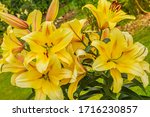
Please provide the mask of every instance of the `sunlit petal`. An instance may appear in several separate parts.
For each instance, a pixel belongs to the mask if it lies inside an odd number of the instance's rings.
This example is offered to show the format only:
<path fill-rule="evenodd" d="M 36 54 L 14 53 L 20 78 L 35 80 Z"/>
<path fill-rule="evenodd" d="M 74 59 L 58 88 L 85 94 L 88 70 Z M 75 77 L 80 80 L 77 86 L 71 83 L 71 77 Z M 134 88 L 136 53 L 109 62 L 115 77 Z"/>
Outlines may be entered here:
<path fill-rule="evenodd" d="M 0 18 L 7 23 L 13 27 L 23 29 L 27 29 L 28 28 L 28 24 L 24 21 L 10 14 L 4 13 L 5 12 L 0 12 Z"/>
<path fill-rule="evenodd" d="M 46 21 L 54 21 L 58 13 L 59 7 L 59 0 L 52 0 L 51 5 L 49 7 L 46 17 Z"/>
<path fill-rule="evenodd" d="M 29 14 L 27 21 L 28 24 L 32 26 L 32 31 L 38 31 L 41 27 L 42 14 L 41 11 L 37 10 L 35 10 Z"/>
<path fill-rule="evenodd" d="M 123 84 L 123 80 L 120 73 L 117 69 L 111 69 L 110 72 L 112 76 L 113 80 L 113 87 L 112 85 L 113 91 L 114 93 L 118 93 L 120 91 Z"/>
<path fill-rule="evenodd" d="M 43 93 L 42 89 L 36 89 L 35 92 L 35 98 L 33 99 L 38 100 L 45 100 L 46 98 L 46 94 Z"/>
<path fill-rule="evenodd" d="M 79 76 L 75 82 L 70 84 L 68 91 L 68 95 L 69 99 L 73 100 L 74 99 L 73 95 L 77 88 L 79 82 L 84 76 L 85 75 L 80 75 L 82 76 Z"/>
<path fill-rule="evenodd" d="M 60 86 L 57 86 L 50 82 L 45 81 L 42 86 L 42 89 L 45 94 L 49 96 L 48 97 L 52 100 L 60 100 L 64 99 L 62 89 L 61 90 Z"/>

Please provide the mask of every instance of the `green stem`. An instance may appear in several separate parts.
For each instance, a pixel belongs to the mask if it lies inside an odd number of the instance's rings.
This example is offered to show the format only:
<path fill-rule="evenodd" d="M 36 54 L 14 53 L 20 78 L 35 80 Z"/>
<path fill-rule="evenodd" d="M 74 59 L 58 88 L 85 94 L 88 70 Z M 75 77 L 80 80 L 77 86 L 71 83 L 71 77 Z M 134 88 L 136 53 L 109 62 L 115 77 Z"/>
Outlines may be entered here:
<path fill-rule="evenodd" d="M 138 1 L 139 0 L 135 0 L 135 2 L 139 8 L 143 13 L 149 13 L 143 9 L 140 5 Z"/>

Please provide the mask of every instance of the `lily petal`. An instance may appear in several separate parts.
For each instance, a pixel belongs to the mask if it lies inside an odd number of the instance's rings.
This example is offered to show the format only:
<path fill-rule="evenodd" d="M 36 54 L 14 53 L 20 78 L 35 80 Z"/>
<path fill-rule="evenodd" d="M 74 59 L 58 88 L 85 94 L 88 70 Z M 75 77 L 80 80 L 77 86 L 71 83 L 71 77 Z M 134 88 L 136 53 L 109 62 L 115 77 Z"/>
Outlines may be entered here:
<path fill-rule="evenodd" d="M 30 62 L 34 59 L 36 58 L 36 54 L 33 52 L 28 52 L 24 60 L 24 64 L 26 68 Z"/>
<path fill-rule="evenodd" d="M 59 29 L 53 33 L 50 37 L 50 38 L 54 45 L 51 49 L 51 53 L 52 51 L 54 53 L 59 51 L 65 48 L 71 41 L 73 37 L 73 33 L 68 29 Z"/>
<path fill-rule="evenodd" d="M 23 29 L 27 29 L 28 28 L 28 24 L 24 21 L 10 14 L 4 13 L 5 12 L 0 12 L 0 18 L 7 23 L 13 27 Z"/>
<path fill-rule="evenodd" d="M 46 95 L 43 93 L 42 89 L 36 89 L 35 92 L 35 98 L 33 99 L 38 100 L 45 100 L 46 99 Z"/>
<path fill-rule="evenodd" d="M 55 24 L 54 26 L 53 22 L 47 21 L 43 23 L 42 26 L 42 31 L 43 35 L 49 36 L 48 35 L 52 34 L 52 31 L 53 33 L 56 29 Z"/>
<path fill-rule="evenodd" d="M 60 100 L 64 99 L 62 89 L 61 90 L 60 86 L 57 86 L 50 82 L 45 81 L 42 86 L 42 89 L 45 94 L 49 96 L 48 97 L 52 100 Z"/>
<path fill-rule="evenodd" d="M 36 61 L 36 66 L 37 70 L 41 73 L 44 73 L 46 70 L 49 64 L 50 58 L 46 56 L 40 55 L 42 56 L 37 56 Z"/>
<path fill-rule="evenodd" d="M 27 21 L 29 25 L 32 25 L 32 31 L 38 31 L 41 27 L 42 14 L 41 11 L 37 10 L 35 10 L 29 14 Z"/>
<path fill-rule="evenodd" d="M 111 76 L 112 74 L 113 81 L 113 85 L 112 86 L 114 94 L 115 93 L 119 93 L 119 91 L 120 91 L 123 84 L 123 78 L 121 76 L 120 72 L 116 69 L 111 69 L 110 72 Z"/>
<path fill-rule="evenodd" d="M 64 49 L 56 53 L 59 59 L 64 62 L 68 64 L 69 66 L 73 61 L 71 55 Z"/>
<path fill-rule="evenodd" d="M 68 95 L 69 99 L 73 100 L 74 99 L 73 95 L 77 88 L 79 81 L 86 75 L 80 75 L 75 82 L 70 84 L 68 91 Z"/>
<path fill-rule="evenodd" d="M 23 88 L 32 88 L 37 89 L 41 88 L 42 82 L 44 80 L 40 79 L 42 76 L 43 75 L 36 71 L 28 71 L 26 72 L 25 72 L 19 75 L 16 79 L 16 86 Z"/>
<path fill-rule="evenodd" d="M 46 21 L 54 21 L 58 13 L 59 7 L 59 0 L 52 0 L 51 5 L 49 7 L 46 17 Z"/>

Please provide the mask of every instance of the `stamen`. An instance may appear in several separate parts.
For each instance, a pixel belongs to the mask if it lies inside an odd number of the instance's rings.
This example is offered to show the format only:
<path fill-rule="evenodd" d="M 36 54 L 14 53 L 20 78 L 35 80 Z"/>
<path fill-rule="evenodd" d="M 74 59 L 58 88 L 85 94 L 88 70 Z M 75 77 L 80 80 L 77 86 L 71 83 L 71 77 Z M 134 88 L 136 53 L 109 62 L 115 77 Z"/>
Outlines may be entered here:
<path fill-rule="evenodd" d="M 49 72 L 47 72 L 47 73 L 42 75 L 42 78 L 44 78 L 44 80 L 48 80 L 50 83 L 50 79 L 48 75 Z"/>
<path fill-rule="evenodd" d="M 113 4 L 111 4 L 109 9 L 113 11 L 114 12 L 118 12 L 121 8 L 121 4 L 116 0 L 111 3 Z"/>

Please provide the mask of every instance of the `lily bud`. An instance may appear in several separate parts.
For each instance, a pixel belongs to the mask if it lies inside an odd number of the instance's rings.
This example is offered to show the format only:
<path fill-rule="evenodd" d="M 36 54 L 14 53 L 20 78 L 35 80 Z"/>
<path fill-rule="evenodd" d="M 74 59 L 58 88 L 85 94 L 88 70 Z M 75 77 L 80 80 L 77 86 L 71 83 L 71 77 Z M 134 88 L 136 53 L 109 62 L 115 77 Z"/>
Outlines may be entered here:
<path fill-rule="evenodd" d="M 58 13 L 59 7 L 59 0 L 52 0 L 51 5 L 49 7 L 46 17 L 46 21 L 54 21 Z"/>
<path fill-rule="evenodd" d="M 23 29 L 27 29 L 28 28 L 28 24 L 24 21 L 10 14 L 2 12 L 0 12 L 0 18 L 5 22 L 13 27 Z"/>

